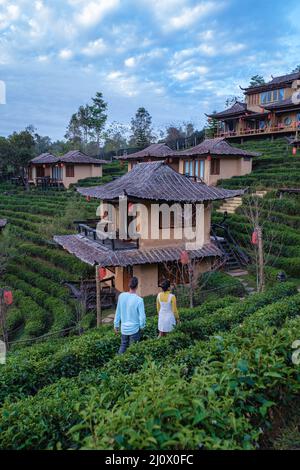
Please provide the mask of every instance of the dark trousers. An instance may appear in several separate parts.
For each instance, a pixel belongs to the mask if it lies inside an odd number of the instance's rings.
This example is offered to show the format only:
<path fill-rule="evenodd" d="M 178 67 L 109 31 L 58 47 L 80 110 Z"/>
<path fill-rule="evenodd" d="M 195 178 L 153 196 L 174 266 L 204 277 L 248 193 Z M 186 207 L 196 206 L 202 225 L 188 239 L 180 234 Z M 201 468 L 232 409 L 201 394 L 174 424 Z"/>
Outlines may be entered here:
<path fill-rule="evenodd" d="M 118 353 L 121 354 L 125 353 L 125 352 L 130 345 L 136 342 L 140 341 L 140 335 L 141 337 L 140 330 L 136 333 L 131 335 L 121 335 L 121 345 Z"/>

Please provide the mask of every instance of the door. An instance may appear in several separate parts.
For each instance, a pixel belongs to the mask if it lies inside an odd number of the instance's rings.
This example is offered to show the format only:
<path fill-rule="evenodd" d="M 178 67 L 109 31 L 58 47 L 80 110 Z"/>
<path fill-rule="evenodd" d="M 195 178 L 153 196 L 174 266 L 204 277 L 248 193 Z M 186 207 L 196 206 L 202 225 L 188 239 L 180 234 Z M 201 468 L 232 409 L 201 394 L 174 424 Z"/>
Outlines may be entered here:
<path fill-rule="evenodd" d="M 56 180 L 62 180 L 62 168 L 58 166 L 54 166 L 53 168 L 52 166 L 52 178 Z"/>
<path fill-rule="evenodd" d="M 129 285 L 130 281 L 133 276 L 133 268 L 132 266 L 128 266 L 123 268 L 123 291 L 128 291 L 129 289 Z"/>

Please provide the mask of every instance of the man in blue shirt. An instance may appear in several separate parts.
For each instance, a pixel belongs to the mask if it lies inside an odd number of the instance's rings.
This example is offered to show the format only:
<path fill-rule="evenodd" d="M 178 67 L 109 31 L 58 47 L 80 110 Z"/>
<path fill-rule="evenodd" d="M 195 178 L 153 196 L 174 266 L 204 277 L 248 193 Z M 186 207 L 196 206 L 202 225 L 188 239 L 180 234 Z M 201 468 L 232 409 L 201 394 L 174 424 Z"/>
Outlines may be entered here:
<path fill-rule="evenodd" d="M 124 292 L 119 295 L 117 307 L 114 322 L 114 328 L 117 335 L 119 332 L 120 321 L 121 323 L 121 345 L 119 350 L 119 354 L 123 354 L 125 352 L 129 345 L 140 340 L 141 329 L 144 329 L 146 321 L 144 303 L 143 299 L 136 294 L 136 292 L 138 285 L 138 279 L 134 277 L 130 280 L 129 288 L 130 288 L 129 292 Z"/>

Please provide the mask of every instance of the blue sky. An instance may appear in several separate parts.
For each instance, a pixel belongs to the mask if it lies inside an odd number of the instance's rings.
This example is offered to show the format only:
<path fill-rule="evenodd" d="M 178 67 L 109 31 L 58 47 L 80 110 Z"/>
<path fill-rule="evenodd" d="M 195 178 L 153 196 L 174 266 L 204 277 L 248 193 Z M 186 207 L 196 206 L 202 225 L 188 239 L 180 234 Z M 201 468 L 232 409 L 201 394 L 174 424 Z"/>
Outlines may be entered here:
<path fill-rule="evenodd" d="M 205 123 L 204 113 L 223 109 L 226 97 L 240 94 L 239 85 L 246 86 L 251 76 L 257 73 L 264 75 L 265 79 L 291 71 L 300 61 L 300 6 L 296 0 L 281 1 L 271 0 L 108 0 L 0 0 L 0 79 L 6 83 L 6 105 L 0 105 L 0 135 L 7 135 L 32 123 L 40 134 L 62 139 L 70 116 L 82 104 L 87 103 L 96 91 L 102 91 L 108 104 L 109 121 L 116 121 L 127 124 L 139 106 L 145 106 L 152 115 L 155 128 L 190 120 L 199 128 Z"/>

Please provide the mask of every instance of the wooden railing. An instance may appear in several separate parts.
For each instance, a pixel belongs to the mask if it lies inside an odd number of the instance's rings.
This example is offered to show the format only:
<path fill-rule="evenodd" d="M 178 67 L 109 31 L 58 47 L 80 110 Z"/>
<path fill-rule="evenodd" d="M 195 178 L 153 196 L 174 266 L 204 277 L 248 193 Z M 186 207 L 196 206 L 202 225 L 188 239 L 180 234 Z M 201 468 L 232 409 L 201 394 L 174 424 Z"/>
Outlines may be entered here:
<path fill-rule="evenodd" d="M 115 251 L 118 250 L 139 249 L 139 239 L 131 240 L 133 239 L 120 239 L 117 231 L 117 238 L 99 238 L 97 234 L 97 230 L 95 227 L 95 222 L 90 225 L 81 221 L 74 221 L 77 226 L 78 233 L 94 241 Z"/>
<path fill-rule="evenodd" d="M 275 126 L 267 126 L 261 129 L 251 129 L 249 128 L 236 131 L 227 131 L 218 130 L 215 135 L 215 137 L 235 137 L 244 136 L 259 135 L 279 133 L 295 132 L 298 130 L 300 133 L 300 127 L 296 122 L 289 126 L 285 126 L 284 124 Z"/>

